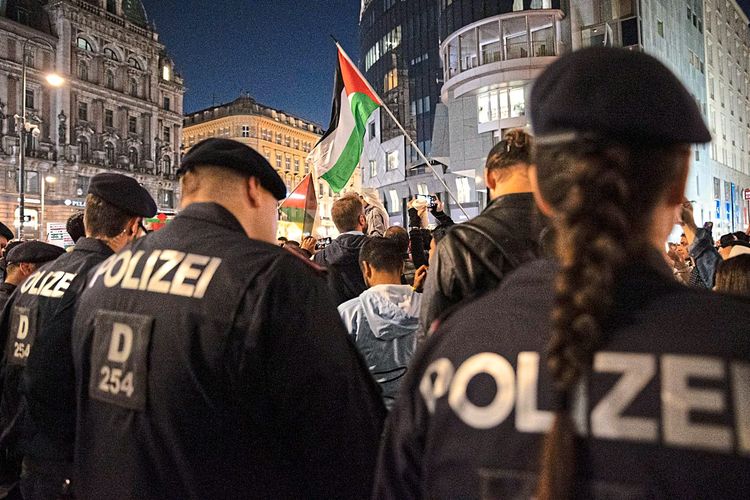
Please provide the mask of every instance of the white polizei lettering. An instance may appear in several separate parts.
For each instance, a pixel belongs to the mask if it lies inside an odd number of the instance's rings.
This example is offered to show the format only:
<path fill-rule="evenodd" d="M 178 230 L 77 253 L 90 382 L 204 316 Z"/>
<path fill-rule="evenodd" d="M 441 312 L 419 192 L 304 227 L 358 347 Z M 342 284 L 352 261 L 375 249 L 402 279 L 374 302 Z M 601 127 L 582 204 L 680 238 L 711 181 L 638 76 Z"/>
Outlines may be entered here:
<path fill-rule="evenodd" d="M 137 265 L 144 254 L 144 251 L 140 250 L 134 253 L 129 262 L 124 276 L 122 280 L 121 287 L 124 289 L 137 290 L 141 278 L 134 278 L 133 274 Z"/>
<path fill-rule="evenodd" d="M 712 389 L 698 389 L 690 387 L 689 379 L 723 380 L 726 376 L 724 362 L 717 358 L 677 355 L 662 355 L 661 360 L 661 391 L 663 438 L 666 445 L 726 452 L 731 452 L 733 438 L 731 430 L 722 425 L 695 423 L 690 421 L 690 413 L 697 410 L 702 412 L 723 413 L 726 409 L 725 395 L 721 391 Z"/>
<path fill-rule="evenodd" d="M 140 281 L 139 290 L 144 291 L 146 290 L 152 273 L 155 266 L 158 261 L 161 254 L 161 250 L 155 250 L 147 259 L 141 274 Z"/>
<path fill-rule="evenodd" d="M 170 271 L 177 267 L 185 256 L 185 253 L 172 250 L 163 250 L 161 256 L 161 260 L 166 261 L 154 273 L 149 282 L 147 291 L 157 293 L 168 294 L 170 289 L 171 283 L 163 279 Z"/>
<path fill-rule="evenodd" d="M 34 283 L 34 285 L 29 289 L 28 293 L 31 295 L 39 295 L 41 291 L 54 276 L 54 272 L 49 272 L 45 274 L 43 278 Z"/>
<path fill-rule="evenodd" d="M 196 280 L 201 276 L 202 270 L 201 268 L 209 262 L 210 258 L 205 256 L 191 254 L 187 254 L 175 273 L 173 278 L 171 287 L 169 291 L 170 294 L 188 297 L 192 297 L 195 291 L 195 285 L 185 283 L 185 280 Z M 193 267 L 193 265 L 197 265 L 201 267 Z"/>
<path fill-rule="evenodd" d="M 46 279 L 44 285 L 40 290 L 39 295 L 47 297 L 52 297 L 53 291 L 53 286 L 63 277 L 65 273 L 61 271 L 55 271 L 50 275 L 50 279 Z"/>
<path fill-rule="evenodd" d="M 638 395 L 649 383 L 655 375 L 657 370 L 656 356 L 648 354 L 618 353 L 610 352 L 601 352 L 594 355 L 593 370 L 599 373 L 616 373 L 622 375 L 614 386 L 600 401 L 593 409 L 591 413 L 591 436 L 604 439 L 641 441 L 646 442 L 656 442 L 658 438 L 658 424 L 657 419 L 622 415 L 628 408 Z"/>
<path fill-rule="evenodd" d="M 29 328 L 29 317 L 24 314 L 19 314 L 19 322 L 18 329 L 16 337 L 19 340 L 24 340 L 28 336 Z"/>
<path fill-rule="evenodd" d="M 435 413 L 436 401 L 447 394 L 454 374 L 454 368 L 451 361 L 446 358 L 441 358 L 432 362 L 426 370 L 420 382 L 419 389 L 421 395 L 430 414 Z M 435 376 L 434 382 L 431 378 Z"/>
<path fill-rule="evenodd" d="M 62 297 L 69 287 L 72 281 L 77 275 L 73 273 L 65 273 L 62 277 L 58 282 L 51 296 L 57 298 Z"/>
<path fill-rule="evenodd" d="M 536 352 L 522 352 L 518 354 L 517 373 L 517 397 L 515 417 L 515 425 L 517 430 L 521 432 L 542 433 L 547 432 L 551 426 L 554 418 L 554 413 L 549 411 L 540 411 L 537 404 L 540 355 Z"/>
<path fill-rule="evenodd" d="M 735 362 L 731 362 L 732 383 L 732 387 L 734 403 L 735 421 L 737 440 L 737 447 L 739 454 L 746 455 L 750 455 L 750 364 Z"/>
<path fill-rule="evenodd" d="M 38 271 L 33 274 L 25 281 L 21 287 L 21 293 L 27 293 L 29 289 L 35 285 L 36 283 L 44 274 L 42 271 Z"/>
<path fill-rule="evenodd" d="M 203 271 L 200 278 L 195 286 L 194 298 L 202 299 L 215 273 L 221 264 L 222 260 L 223 259 L 216 257 L 210 259 L 209 263 Z"/>
<path fill-rule="evenodd" d="M 107 259 L 101 264 L 97 267 L 95 272 L 88 285 L 89 288 L 95 284 L 99 277 L 103 276 L 110 268 L 113 264 L 117 256 L 113 255 Z"/>
<path fill-rule="evenodd" d="M 128 324 L 114 322 L 108 354 L 108 360 L 112 362 L 123 363 L 128 359 L 132 350 L 133 342 L 133 330 Z"/>
<path fill-rule="evenodd" d="M 109 288 L 117 286 L 119 284 L 126 272 L 128 264 L 132 255 L 132 250 L 126 250 L 117 255 L 115 259 L 105 273 L 103 282 L 105 286 Z"/>
<path fill-rule="evenodd" d="M 512 365 L 503 357 L 495 353 L 484 352 L 470 357 L 462 364 L 456 372 L 450 387 L 448 401 L 450 406 L 459 418 L 471 427 L 478 429 L 486 429 L 494 427 L 503 422 L 513 409 L 515 398 L 515 375 Z M 467 389 L 470 381 L 476 376 L 483 373 L 492 376 L 497 388 L 494 399 L 489 405 L 480 407 L 471 402 L 467 396 Z"/>

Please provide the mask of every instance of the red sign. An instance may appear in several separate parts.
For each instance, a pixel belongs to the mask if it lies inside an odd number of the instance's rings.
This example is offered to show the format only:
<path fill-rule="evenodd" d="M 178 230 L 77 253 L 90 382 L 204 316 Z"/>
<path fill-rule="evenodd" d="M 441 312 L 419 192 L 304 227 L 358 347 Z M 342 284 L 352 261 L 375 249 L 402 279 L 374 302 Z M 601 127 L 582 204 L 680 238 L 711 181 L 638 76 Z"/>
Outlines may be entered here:
<path fill-rule="evenodd" d="M 750 188 L 748 188 L 744 190 L 744 196 L 745 200 L 750 200 Z"/>

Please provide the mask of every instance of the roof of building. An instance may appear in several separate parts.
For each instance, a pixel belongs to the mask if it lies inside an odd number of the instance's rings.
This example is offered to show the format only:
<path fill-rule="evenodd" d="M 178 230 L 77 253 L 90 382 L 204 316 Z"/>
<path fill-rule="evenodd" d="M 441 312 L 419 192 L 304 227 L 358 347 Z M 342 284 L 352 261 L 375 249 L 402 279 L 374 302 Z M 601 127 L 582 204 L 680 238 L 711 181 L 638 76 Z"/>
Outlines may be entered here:
<path fill-rule="evenodd" d="M 313 122 L 289 113 L 259 103 L 247 93 L 243 92 L 238 98 L 230 102 L 221 104 L 186 114 L 184 121 L 185 127 L 204 123 L 229 116 L 250 115 L 266 116 L 286 124 L 295 128 L 318 134 L 322 134 L 323 130 L 321 126 Z"/>
<path fill-rule="evenodd" d="M 123 16 L 130 22 L 145 29 L 148 24 L 148 20 L 146 12 L 140 0 L 122 0 L 122 6 Z"/>

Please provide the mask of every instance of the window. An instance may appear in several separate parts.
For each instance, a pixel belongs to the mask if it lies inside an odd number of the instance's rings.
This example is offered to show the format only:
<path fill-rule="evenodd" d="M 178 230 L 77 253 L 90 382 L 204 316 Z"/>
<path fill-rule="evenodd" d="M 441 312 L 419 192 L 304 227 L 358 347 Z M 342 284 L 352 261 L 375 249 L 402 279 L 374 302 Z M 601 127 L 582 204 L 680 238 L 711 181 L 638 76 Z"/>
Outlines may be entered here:
<path fill-rule="evenodd" d="M 171 100 L 169 97 L 165 96 L 163 98 L 163 108 L 166 110 L 170 110 L 171 108 Z"/>
<path fill-rule="evenodd" d="M 284 136 L 284 142 L 287 147 L 291 147 L 291 137 L 289 136 Z"/>
<path fill-rule="evenodd" d="M 282 143 L 282 135 L 281 133 L 277 133 L 275 137 L 275 143 L 281 145 Z"/>
<path fill-rule="evenodd" d="M 427 185 L 423 183 L 418 183 L 417 186 L 417 190 L 418 194 L 423 195 L 429 195 L 429 191 Z"/>
<path fill-rule="evenodd" d="M 88 66 L 85 62 L 81 61 L 78 66 L 78 76 L 80 80 L 87 81 L 88 79 Z"/>
<path fill-rule="evenodd" d="M 399 46 L 401 42 L 401 26 L 396 26 L 393 30 L 388 33 L 380 40 L 369 49 L 365 56 L 365 71 L 369 70 L 371 66 L 381 58 L 384 55 L 391 50 Z"/>
<path fill-rule="evenodd" d="M 395 150 L 390 152 L 386 153 L 386 163 L 388 171 L 398 170 L 399 166 L 399 151 Z"/>
<path fill-rule="evenodd" d="M 35 54 L 36 56 L 35 49 L 32 47 L 28 47 L 26 55 L 26 63 L 29 68 L 34 68 L 35 66 Z"/>
<path fill-rule="evenodd" d="M 398 85 L 398 74 L 397 69 L 393 68 L 384 76 L 384 91 L 387 92 L 397 87 Z"/>
<path fill-rule="evenodd" d="M 282 156 L 280 153 L 276 153 L 276 167 L 277 169 L 281 169 L 282 167 Z"/>
<path fill-rule="evenodd" d="M 119 61 L 119 58 L 113 49 L 112 49 L 108 47 L 104 49 L 104 55 L 105 57 L 114 61 Z"/>
<path fill-rule="evenodd" d="M 114 127 L 114 115 L 112 110 L 106 109 L 105 108 L 104 115 L 104 123 L 105 127 L 109 127 L 110 128 Z"/>
<path fill-rule="evenodd" d="M 162 79 L 166 81 L 170 81 L 171 79 L 171 70 L 170 66 L 166 65 L 162 67 Z"/>
<path fill-rule="evenodd" d="M 657 20 L 657 31 L 658 35 L 664 38 L 664 25 L 663 21 L 659 20 Z"/>
<path fill-rule="evenodd" d="M 174 208 L 174 190 L 158 189 L 158 205 L 167 208 Z"/>
<path fill-rule="evenodd" d="M 171 130 L 169 126 L 165 126 L 164 128 L 163 126 L 163 140 L 166 144 L 171 142 Z"/>
<path fill-rule="evenodd" d="M 76 43 L 77 47 L 82 50 L 89 52 L 93 52 L 93 48 L 89 41 L 82 37 L 78 37 Z"/>
<path fill-rule="evenodd" d="M 299 173 L 300 167 L 300 160 L 297 158 L 295 158 L 294 161 L 294 171 L 295 173 Z"/>
<path fill-rule="evenodd" d="M 79 156 L 79 161 L 84 161 L 88 160 L 89 156 L 89 144 L 86 138 L 82 136 L 78 138 Z M 88 188 L 88 184 L 86 184 L 86 189 Z M 79 177 L 80 182 L 81 177 Z"/>
<path fill-rule="evenodd" d="M 389 208 L 391 213 L 397 213 L 401 212 L 401 206 L 400 199 L 396 190 L 388 190 L 389 200 Z"/>
<path fill-rule="evenodd" d="M 25 104 L 26 108 L 34 109 L 35 107 L 34 91 L 32 89 L 28 89 L 26 90 L 25 99 Z"/>
<path fill-rule="evenodd" d="M 132 147 L 129 149 L 129 153 L 128 156 L 130 165 L 134 167 L 138 165 L 138 152 L 136 148 Z"/>
<path fill-rule="evenodd" d="M 375 160 L 369 160 L 369 164 L 370 178 L 373 178 L 377 176 L 377 161 Z"/>
<path fill-rule="evenodd" d="M 516 88 L 511 89 L 508 93 L 510 101 L 510 116 L 512 117 L 525 116 L 525 109 L 524 90 L 521 86 Z"/>
<path fill-rule="evenodd" d="M 139 94 L 139 86 L 137 80 L 133 79 L 130 82 L 130 94 L 136 98 Z"/>
<path fill-rule="evenodd" d="M 142 70 L 141 64 L 134 58 L 133 59 L 132 57 L 128 59 L 128 65 L 138 70 Z"/>
<path fill-rule="evenodd" d="M 85 102 L 79 102 L 78 107 L 78 119 L 81 121 L 88 121 L 88 104 Z"/>
<path fill-rule="evenodd" d="M 39 173 L 35 171 L 26 171 L 25 173 L 26 185 L 25 189 L 27 194 L 39 194 L 40 189 L 40 180 Z"/>
<path fill-rule="evenodd" d="M 376 138 L 376 125 L 374 121 L 373 121 L 368 124 L 369 132 L 369 137 L 371 140 Z"/>
<path fill-rule="evenodd" d="M 105 151 L 105 161 L 106 165 L 111 167 L 115 165 L 116 158 L 115 157 L 115 150 L 114 145 L 110 142 L 106 142 L 104 147 Z"/>
<path fill-rule="evenodd" d="M 133 134 L 137 134 L 137 118 L 133 116 L 132 116 L 128 118 L 128 129 L 129 133 Z"/>
<path fill-rule="evenodd" d="M 171 175 L 171 163 L 172 165 L 171 158 L 168 156 L 164 156 L 161 163 L 162 169 L 162 173 L 166 175 Z"/>
<path fill-rule="evenodd" d="M 457 191 L 457 201 L 460 203 L 467 203 L 471 202 L 471 187 L 470 182 L 468 177 L 456 177 Z"/>
<path fill-rule="evenodd" d="M 288 172 L 291 168 L 291 159 L 288 155 L 286 158 L 285 156 L 285 168 Z"/>
<path fill-rule="evenodd" d="M 250 127 L 247 125 L 243 125 L 241 128 L 241 137 L 245 138 L 249 138 L 250 136 Z"/>
<path fill-rule="evenodd" d="M 111 70 L 107 70 L 106 75 L 106 80 L 105 84 L 107 88 L 112 89 L 114 89 L 115 83 L 115 78 L 114 74 Z"/>
<path fill-rule="evenodd" d="M 115 15 L 117 14 L 116 1 L 117 0 L 107 0 L 106 5 L 107 12 L 108 12 Z"/>

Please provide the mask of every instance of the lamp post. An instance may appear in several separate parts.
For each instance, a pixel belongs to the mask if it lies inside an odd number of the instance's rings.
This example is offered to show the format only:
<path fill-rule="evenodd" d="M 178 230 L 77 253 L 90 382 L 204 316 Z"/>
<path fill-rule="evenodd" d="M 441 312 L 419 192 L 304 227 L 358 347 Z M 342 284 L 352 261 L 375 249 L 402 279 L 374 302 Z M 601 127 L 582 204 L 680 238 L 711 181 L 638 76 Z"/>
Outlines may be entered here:
<path fill-rule="evenodd" d="M 28 45 L 30 42 L 39 43 L 48 46 L 53 53 L 55 49 L 49 41 L 39 37 L 32 37 L 24 40 L 22 47 L 22 76 L 21 113 L 19 117 L 19 150 L 18 154 L 19 172 L 19 238 L 23 238 L 24 234 L 25 214 L 25 136 L 27 132 L 26 109 L 27 75 L 27 55 Z M 58 87 L 64 84 L 65 80 L 57 74 L 52 73 L 46 76 L 47 83 L 54 87 Z"/>
<path fill-rule="evenodd" d="M 43 241 L 46 239 L 44 225 L 46 221 L 45 210 L 45 202 L 46 184 L 54 184 L 58 179 L 53 175 L 48 174 L 41 179 L 41 210 L 39 220 L 40 224 L 40 228 L 39 239 Z"/>

